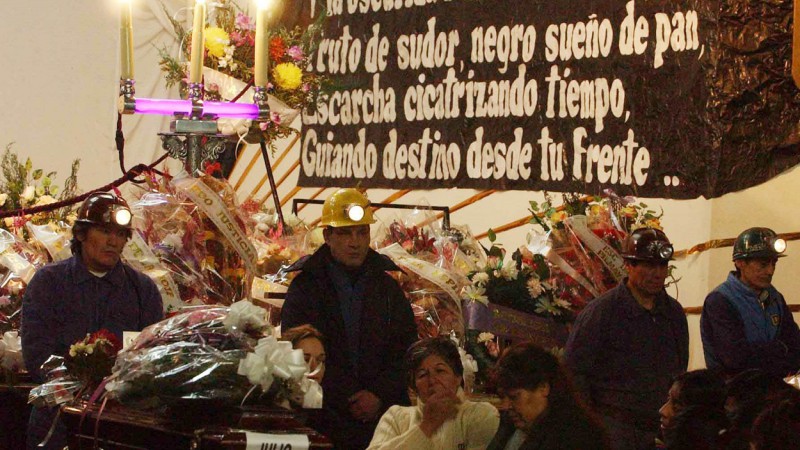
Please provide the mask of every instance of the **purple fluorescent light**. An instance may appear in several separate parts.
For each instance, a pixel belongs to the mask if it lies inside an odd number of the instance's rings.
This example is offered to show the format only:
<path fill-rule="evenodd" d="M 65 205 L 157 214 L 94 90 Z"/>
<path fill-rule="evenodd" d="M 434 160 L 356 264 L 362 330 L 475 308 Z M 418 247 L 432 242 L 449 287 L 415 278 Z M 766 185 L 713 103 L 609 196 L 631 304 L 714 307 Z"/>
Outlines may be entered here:
<path fill-rule="evenodd" d="M 135 98 L 135 113 L 142 114 L 173 115 L 179 113 L 189 115 L 192 110 L 191 100 L 150 99 L 146 98 Z M 209 114 L 216 117 L 229 118 L 234 118 L 257 119 L 259 114 L 258 107 L 256 104 L 203 101 L 203 115 Z"/>

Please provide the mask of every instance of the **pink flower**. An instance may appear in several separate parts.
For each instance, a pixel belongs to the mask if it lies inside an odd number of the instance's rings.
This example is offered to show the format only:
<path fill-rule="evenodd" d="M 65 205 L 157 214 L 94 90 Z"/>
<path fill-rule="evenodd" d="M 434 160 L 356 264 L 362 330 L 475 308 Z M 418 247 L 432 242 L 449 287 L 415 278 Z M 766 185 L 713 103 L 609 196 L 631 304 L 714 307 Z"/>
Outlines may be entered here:
<path fill-rule="evenodd" d="M 250 17 L 240 12 L 237 15 L 235 19 L 235 26 L 242 30 L 255 30 L 255 25 Z"/>
<path fill-rule="evenodd" d="M 307 83 L 303 83 L 301 87 L 302 92 L 309 92 L 310 90 L 310 85 Z"/>
<path fill-rule="evenodd" d="M 271 112 L 270 116 L 270 120 L 277 125 L 280 125 L 281 123 L 281 119 L 280 115 L 276 112 Z"/>
<path fill-rule="evenodd" d="M 292 45 L 286 52 L 294 61 L 298 61 L 302 60 L 304 56 L 302 48 L 297 45 Z"/>

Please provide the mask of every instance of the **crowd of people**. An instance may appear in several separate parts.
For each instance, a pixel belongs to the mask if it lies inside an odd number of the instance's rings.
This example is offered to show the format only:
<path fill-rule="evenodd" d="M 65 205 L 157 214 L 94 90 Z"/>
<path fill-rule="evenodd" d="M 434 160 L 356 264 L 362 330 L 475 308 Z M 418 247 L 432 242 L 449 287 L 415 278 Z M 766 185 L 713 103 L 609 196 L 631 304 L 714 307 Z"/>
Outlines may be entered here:
<path fill-rule="evenodd" d="M 682 306 L 663 289 L 674 247 L 662 230 L 642 227 L 625 238 L 621 251 L 628 275 L 619 285 L 590 302 L 573 324 L 562 360 L 533 343 L 517 343 L 505 349 L 491 372 L 499 403 L 473 401 L 463 392 L 463 366 L 457 345 L 445 336 L 418 341 L 411 307 L 398 283 L 387 273 L 401 270 L 389 258 L 370 249 L 370 225 L 375 222 L 368 199 L 355 189 L 341 189 L 325 200 L 321 222 L 325 244 L 289 268 L 298 272 L 288 290 L 282 312 L 283 337 L 304 353 L 311 377 L 320 382 L 324 393 L 323 409 L 307 423 L 329 437 L 337 449 L 490 449 L 494 450 L 571 449 L 773 449 L 794 448 L 800 440 L 800 393 L 782 379 L 800 370 L 800 333 L 783 296 L 772 285 L 772 276 L 786 245 L 770 228 L 750 228 L 737 237 L 733 254 L 734 272 L 707 296 L 701 319 L 701 335 L 708 369 L 687 372 L 689 356 L 688 325 Z M 110 194 L 93 194 L 81 207 L 74 230 L 73 257 L 36 273 L 25 295 L 22 319 L 23 352 L 35 378 L 42 379 L 36 370 L 49 354 L 63 355 L 76 338 L 105 327 L 120 337 L 122 331 L 139 330 L 161 318 L 161 300 L 151 280 L 120 261 L 120 253 L 130 234 L 131 213 L 124 201 Z M 36 448 L 49 429 L 51 435 L 45 448 L 63 448 L 63 431 L 53 424 L 53 411 L 37 410 L 31 417 L 28 448 Z"/>

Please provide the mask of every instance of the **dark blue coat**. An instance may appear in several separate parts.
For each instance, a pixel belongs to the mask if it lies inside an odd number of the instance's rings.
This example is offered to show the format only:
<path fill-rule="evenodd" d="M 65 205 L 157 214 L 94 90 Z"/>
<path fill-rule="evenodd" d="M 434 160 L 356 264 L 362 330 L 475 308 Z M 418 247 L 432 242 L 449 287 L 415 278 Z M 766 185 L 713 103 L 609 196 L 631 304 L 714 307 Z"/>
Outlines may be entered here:
<path fill-rule="evenodd" d="M 378 422 L 363 424 L 350 417 L 348 398 L 360 390 L 370 391 L 382 400 L 383 410 L 395 404 L 408 405 L 407 378 L 403 362 L 406 350 L 418 338 L 410 304 L 396 281 L 386 272 L 402 270 L 387 257 L 371 250 L 360 270 L 366 279 L 360 325 L 358 365 L 354 366 L 348 355 L 346 330 L 337 291 L 327 269 L 332 260 L 328 246 L 324 245 L 315 253 L 296 262 L 290 269 L 302 271 L 290 284 L 282 311 L 282 330 L 309 323 L 318 329 L 326 338 L 326 371 L 322 385 L 324 393 L 324 407 L 337 417 L 340 429 L 332 436 L 337 448 L 366 448 Z"/>

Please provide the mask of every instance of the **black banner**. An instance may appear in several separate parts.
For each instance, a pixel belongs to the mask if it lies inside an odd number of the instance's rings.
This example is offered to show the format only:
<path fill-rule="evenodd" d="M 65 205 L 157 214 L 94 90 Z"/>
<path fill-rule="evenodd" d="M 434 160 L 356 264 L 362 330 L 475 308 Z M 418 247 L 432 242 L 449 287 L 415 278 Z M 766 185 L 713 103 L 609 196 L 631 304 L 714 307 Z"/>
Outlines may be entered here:
<path fill-rule="evenodd" d="M 314 70 L 328 75 L 341 88 L 322 96 L 316 110 L 304 117 L 299 186 L 348 186 L 427 189 L 449 187 L 484 189 L 596 192 L 609 188 L 621 194 L 671 198 L 713 197 L 758 184 L 797 163 L 798 95 L 790 76 L 791 35 L 791 2 L 781 5 L 751 2 L 641 1 L 415 0 L 327 0 L 326 29 L 312 64 Z"/>

